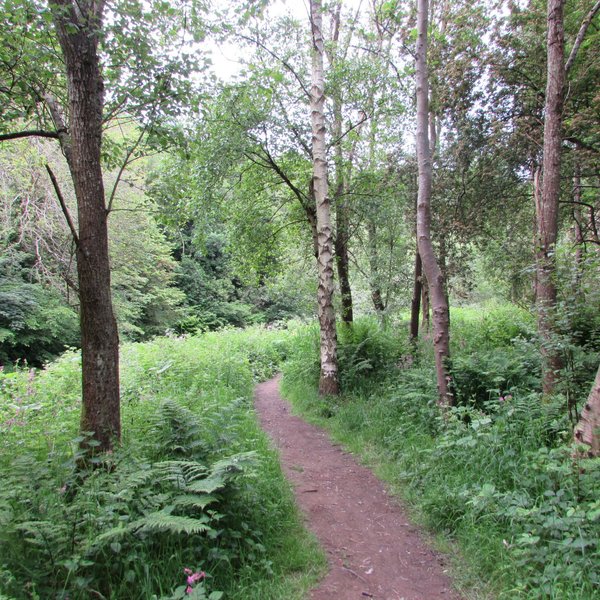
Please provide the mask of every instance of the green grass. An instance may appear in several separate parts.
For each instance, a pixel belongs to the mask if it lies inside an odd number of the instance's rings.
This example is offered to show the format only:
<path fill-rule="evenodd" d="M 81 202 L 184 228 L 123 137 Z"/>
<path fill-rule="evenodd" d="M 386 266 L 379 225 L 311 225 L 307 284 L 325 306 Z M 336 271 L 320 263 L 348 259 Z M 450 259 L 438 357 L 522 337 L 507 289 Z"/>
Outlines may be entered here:
<path fill-rule="evenodd" d="M 271 376 L 289 351 L 289 332 L 258 329 L 231 331 L 181 339 L 164 337 L 145 344 L 127 344 L 121 350 L 121 368 L 123 444 L 112 456 L 113 470 L 97 469 L 82 480 L 73 468 L 78 454 L 77 433 L 80 399 L 80 365 L 78 353 L 70 352 L 41 372 L 21 372 L 0 375 L 1 480 L 0 497 L 0 594 L 8 598 L 113 598 L 134 599 L 203 598 L 218 590 L 228 599 L 302 599 L 324 569 L 325 560 L 313 537 L 304 530 L 275 453 L 257 424 L 251 401 L 255 382 Z M 206 581 L 196 585 L 193 596 L 185 594 L 184 568 L 206 572 Z M 194 483 L 207 477 L 216 484 L 215 492 L 192 491 Z"/>
<path fill-rule="evenodd" d="M 314 383 L 319 371 L 307 372 L 307 365 L 314 365 L 315 330 L 310 328 L 296 335 L 301 338 L 284 367 L 283 392 L 303 416 L 327 428 L 335 439 L 360 456 L 405 500 L 416 519 L 452 549 L 455 580 L 468 598 L 591 600 L 599 595 L 600 549 L 600 460 L 574 461 L 569 443 L 571 432 L 563 397 L 541 403 L 536 387 L 540 384 L 534 367 L 540 360 L 521 332 L 526 332 L 527 316 L 504 306 L 496 323 L 494 312 L 471 314 L 467 311 L 454 318 L 455 378 L 461 368 L 470 371 L 469 379 L 461 382 L 462 402 L 444 421 L 435 405 L 436 389 L 430 347 L 421 348 L 414 363 L 407 369 L 396 355 L 407 350 L 401 341 L 386 363 L 380 359 L 361 373 L 342 373 L 347 385 L 338 399 L 319 399 Z M 378 330 L 369 325 L 370 345 L 377 347 Z M 389 331 L 380 343 L 388 344 Z M 353 368 L 346 362 L 341 369 Z"/>

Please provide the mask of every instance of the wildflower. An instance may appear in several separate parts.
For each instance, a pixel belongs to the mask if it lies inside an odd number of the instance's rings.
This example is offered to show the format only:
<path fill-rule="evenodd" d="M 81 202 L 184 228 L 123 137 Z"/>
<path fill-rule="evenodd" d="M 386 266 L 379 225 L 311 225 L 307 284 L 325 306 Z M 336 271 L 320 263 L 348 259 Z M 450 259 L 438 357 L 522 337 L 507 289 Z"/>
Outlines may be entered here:
<path fill-rule="evenodd" d="M 193 585 L 204 579 L 206 575 L 203 571 L 198 572 L 194 572 L 187 567 L 183 569 L 184 573 L 187 577 L 187 586 L 185 592 L 188 595 L 192 593 L 193 589 Z"/>

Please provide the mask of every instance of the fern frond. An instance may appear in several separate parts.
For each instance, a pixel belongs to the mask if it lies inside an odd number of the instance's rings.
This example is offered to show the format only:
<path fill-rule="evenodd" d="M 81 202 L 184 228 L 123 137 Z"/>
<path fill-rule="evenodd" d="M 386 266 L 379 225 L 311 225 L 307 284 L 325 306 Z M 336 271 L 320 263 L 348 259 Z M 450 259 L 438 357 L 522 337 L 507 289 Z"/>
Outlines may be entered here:
<path fill-rule="evenodd" d="M 191 493 L 192 494 L 184 494 L 173 498 L 172 501 L 176 507 L 187 508 L 195 508 L 203 510 L 211 504 L 218 501 L 218 498 L 209 494 L 204 494 L 200 495 Z"/>
<path fill-rule="evenodd" d="M 138 532 L 166 532 L 176 534 L 184 534 L 189 535 L 208 532 L 213 529 L 208 524 L 210 519 L 204 515 L 198 518 L 194 518 L 185 516 L 178 516 L 170 514 L 167 510 L 163 510 L 151 513 L 133 523 L 132 526 L 136 528 Z"/>
<path fill-rule="evenodd" d="M 187 490 L 196 493 L 211 494 L 224 489 L 227 485 L 227 481 L 222 477 L 218 475 L 210 476 L 204 479 L 196 481 L 187 486 Z"/>
<path fill-rule="evenodd" d="M 121 525 L 114 527 L 95 537 L 91 544 L 91 548 L 97 548 L 107 543 L 111 543 L 126 536 L 136 529 L 135 524 L 131 523 L 127 525 Z"/>

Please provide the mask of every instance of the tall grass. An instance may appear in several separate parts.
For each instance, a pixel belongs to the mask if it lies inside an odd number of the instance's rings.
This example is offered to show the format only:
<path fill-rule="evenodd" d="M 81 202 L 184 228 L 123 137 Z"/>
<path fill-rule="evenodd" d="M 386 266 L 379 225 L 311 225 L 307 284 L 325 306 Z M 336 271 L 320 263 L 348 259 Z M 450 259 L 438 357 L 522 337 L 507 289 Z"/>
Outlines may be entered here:
<path fill-rule="evenodd" d="M 166 598 L 301 599 L 323 566 L 323 555 L 301 526 L 289 487 L 282 475 L 277 458 L 257 424 L 251 404 L 254 383 L 273 374 L 287 354 L 289 333 L 253 329 L 210 334 L 186 339 L 162 338 L 143 344 L 128 344 L 121 349 L 123 443 L 104 467 L 81 476 L 74 467 L 78 456 L 78 420 L 80 404 L 80 366 L 78 353 L 70 352 L 41 372 L 27 371 L 0 375 L 1 480 L 0 495 L 0 598 L 94 598 L 135 599 Z M 189 590 L 186 579 L 197 573 Z"/>
<path fill-rule="evenodd" d="M 465 310 L 452 316 L 454 342 L 453 369 L 459 403 L 445 419 L 438 413 L 431 348 L 428 343 L 409 355 L 404 332 L 397 332 L 396 342 L 383 357 L 378 355 L 372 370 L 360 368 L 343 376 L 347 384 L 340 399 L 322 399 L 316 394 L 314 370 L 307 373 L 307 365 L 314 365 L 315 330 L 309 329 L 295 335 L 300 339 L 284 368 L 283 391 L 305 415 L 329 428 L 335 437 L 370 462 L 412 508 L 424 524 L 457 543 L 469 569 L 470 596 L 512 599 L 550 599 L 589 600 L 600 595 L 600 461 L 575 459 L 570 445 L 571 427 L 563 396 L 544 402 L 539 397 L 539 365 L 529 315 L 513 308 L 501 307 L 485 313 Z M 372 347 L 389 347 L 390 333 L 383 334 L 372 324 L 357 327 Z M 352 354 L 353 338 L 344 333 L 341 338 L 341 355 Z"/>

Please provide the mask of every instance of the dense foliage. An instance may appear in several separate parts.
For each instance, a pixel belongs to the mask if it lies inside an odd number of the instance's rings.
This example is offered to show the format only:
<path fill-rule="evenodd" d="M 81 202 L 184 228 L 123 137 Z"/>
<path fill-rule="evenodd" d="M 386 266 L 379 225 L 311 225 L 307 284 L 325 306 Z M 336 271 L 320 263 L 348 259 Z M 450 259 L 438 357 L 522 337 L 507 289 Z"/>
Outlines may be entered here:
<path fill-rule="evenodd" d="M 300 598 L 314 573 L 321 567 L 320 556 L 302 530 L 277 461 L 249 408 L 254 382 L 271 375 L 288 352 L 289 342 L 286 332 L 254 330 L 188 338 L 163 338 L 152 343 L 127 345 L 123 349 L 124 444 L 113 455 L 101 459 L 103 467 L 84 472 L 74 469 L 78 459 L 79 355 L 70 351 L 41 372 L 23 370 L 0 374 L 1 479 L 0 502 L 0 596 L 11 598 L 87 598 L 101 594 L 104 598 L 219 598 L 225 593 L 227 598 Z M 192 595 L 186 595 L 186 578 L 204 572 L 194 580 Z"/>
<path fill-rule="evenodd" d="M 572 425 L 565 396 L 542 403 L 539 398 L 540 359 L 532 342 L 532 319 L 526 312 L 502 305 L 484 312 L 464 309 L 453 314 L 455 348 L 453 367 L 458 403 L 444 419 L 435 405 L 436 389 L 429 344 L 423 344 L 416 353 L 398 336 L 379 330 L 375 324 L 361 321 L 354 335 L 340 331 L 344 395 L 334 402 L 321 400 L 316 393 L 318 343 L 314 327 L 299 331 L 284 370 L 284 392 L 304 414 L 326 426 L 336 438 L 361 455 L 410 503 L 419 519 L 433 530 L 443 532 L 457 543 L 469 566 L 462 582 L 467 589 L 484 581 L 489 592 L 502 598 L 590 599 L 598 592 L 600 556 L 600 504 L 597 493 L 600 485 L 600 459 L 575 458 L 571 447 Z M 585 372 L 581 395 L 588 389 L 596 365 Z M 457 574 L 466 567 L 457 565 Z"/>
<path fill-rule="evenodd" d="M 0 545 L 0 598 L 299 598 L 320 565 L 295 516 L 290 493 L 250 409 L 252 385 L 284 365 L 286 390 L 301 407 L 374 462 L 433 528 L 453 536 L 475 569 L 502 598 L 590 599 L 599 593 L 600 469 L 591 440 L 577 449 L 571 442 L 577 422 L 599 443 L 600 387 L 586 399 L 600 359 L 600 137 L 600 3 L 590 0 L 542 0 L 310 2 L 323 8 L 324 97 L 325 125 L 311 131 L 311 52 L 322 45 L 309 37 L 318 19 L 306 19 L 305 3 L 261 0 L 127 0 L 108 3 L 87 0 L 6 0 L 0 8 Z M 416 95 L 427 101 L 419 119 L 431 160 L 431 218 L 418 217 L 419 175 L 415 152 Z M 332 291 L 330 272 L 336 264 L 334 303 L 317 306 L 317 260 L 327 254 L 327 297 Z M 324 357 L 334 372 L 339 399 L 315 395 Z M 78 94 L 72 66 L 85 55 L 81 68 L 97 65 L 93 90 Z M 329 347 L 315 327 L 287 325 L 288 321 L 327 316 Z M 430 238 L 439 272 L 425 268 L 416 241 Z M 98 112 L 77 121 L 77 95 Z M 448 314 L 451 305 L 450 329 L 431 331 L 431 321 Z M 94 155 L 83 170 L 71 154 L 74 144 L 82 154 Z M 449 361 L 431 346 L 449 338 Z M 413 305 L 412 340 L 406 334 L 406 311 Z M 76 349 L 92 341 L 83 368 Z M 415 85 L 414 55 L 426 77 Z M 317 203 L 332 216 L 320 227 Z M 344 318 L 334 351 L 335 316 Z M 121 380 L 117 371 L 118 335 L 122 343 Z M 428 51 L 416 51 L 418 37 L 428 39 Z M 436 388 L 432 366 L 434 355 L 440 363 Z M 432 225 L 415 236 L 418 222 Z M 326 155 L 314 161 L 316 144 Z"/>

